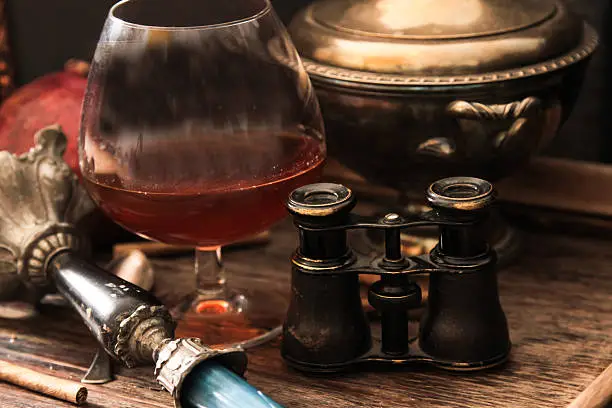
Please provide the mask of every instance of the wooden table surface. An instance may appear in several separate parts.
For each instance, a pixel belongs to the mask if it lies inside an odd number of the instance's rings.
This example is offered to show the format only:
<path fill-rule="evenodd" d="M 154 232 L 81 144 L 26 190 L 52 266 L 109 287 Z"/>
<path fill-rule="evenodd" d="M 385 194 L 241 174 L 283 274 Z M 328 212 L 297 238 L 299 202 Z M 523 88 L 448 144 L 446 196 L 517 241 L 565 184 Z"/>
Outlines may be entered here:
<path fill-rule="evenodd" d="M 431 369 L 358 372 L 334 377 L 309 377 L 287 368 L 279 355 L 277 342 L 249 351 L 248 381 L 286 407 L 540 407 L 564 407 L 603 370 L 612 362 L 612 242 L 593 238 L 530 232 L 524 234 L 524 251 L 517 264 L 500 271 L 500 293 L 510 326 L 513 349 L 510 361 L 502 368 L 484 373 L 454 374 Z M 95 350 L 95 344 L 84 326 L 70 310 L 56 306 L 46 306 L 38 316 L 27 320 L 0 319 L 0 356 L 58 376 L 78 380 L 86 371 Z M 248 281 L 250 287 L 261 287 L 284 297 L 289 285 L 289 256 L 295 245 L 295 232 L 288 221 L 274 228 L 271 243 L 262 247 L 232 251 L 225 256 L 228 268 Z M 171 397 L 153 382 L 151 368 L 123 369 L 117 381 L 101 386 L 89 385 L 89 407 L 132 408 L 172 407 Z M 0 382 L 0 407 L 66 407 L 70 405 Z M 190 258 L 156 261 L 158 277 L 157 294 L 162 298 L 168 296 L 180 273 L 189 273 Z"/>

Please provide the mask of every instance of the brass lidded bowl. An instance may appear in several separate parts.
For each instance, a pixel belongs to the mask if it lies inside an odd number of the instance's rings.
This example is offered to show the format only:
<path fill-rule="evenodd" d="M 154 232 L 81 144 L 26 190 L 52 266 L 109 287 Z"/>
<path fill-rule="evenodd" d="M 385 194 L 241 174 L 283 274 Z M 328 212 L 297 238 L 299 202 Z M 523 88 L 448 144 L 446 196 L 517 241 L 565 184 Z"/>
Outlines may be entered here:
<path fill-rule="evenodd" d="M 422 189 L 435 179 L 456 175 L 482 177 L 493 181 L 508 174 L 524 163 L 551 140 L 569 114 L 579 92 L 587 62 L 597 45 L 597 35 L 591 27 L 573 14 L 563 2 L 555 0 L 320 0 L 311 4 L 294 18 L 288 29 L 316 90 L 326 124 L 330 154 L 370 180 L 404 190 Z"/>

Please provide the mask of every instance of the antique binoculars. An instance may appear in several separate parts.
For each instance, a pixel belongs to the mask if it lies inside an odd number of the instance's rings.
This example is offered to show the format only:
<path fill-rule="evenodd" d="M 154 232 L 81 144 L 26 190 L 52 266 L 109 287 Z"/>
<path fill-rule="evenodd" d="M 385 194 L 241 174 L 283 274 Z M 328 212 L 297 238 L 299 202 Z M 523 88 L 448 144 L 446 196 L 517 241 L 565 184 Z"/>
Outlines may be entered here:
<path fill-rule="evenodd" d="M 360 363 L 379 362 L 398 365 L 419 362 L 429 363 L 450 370 L 478 370 L 501 364 L 507 359 L 511 347 L 506 318 L 499 302 L 496 271 L 496 256 L 486 241 L 484 227 L 494 195 L 493 186 L 484 180 L 466 177 L 456 177 L 440 180 L 431 185 L 426 193 L 430 211 L 422 214 L 419 219 L 408 222 L 398 214 L 390 213 L 381 218 L 359 216 L 350 212 L 357 203 L 350 189 L 338 184 L 323 183 L 304 186 L 292 192 L 287 203 L 299 232 L 299 246 L 292 259 L 291 301 L 283 328 L 282 355 L 288 363 L 299 370 L 315 372 L 340 371 Z M 439 227 L 439 242 L 429 254 L 404 258 L 401 249 L 400 233 L 403 229 L 433 225 Z M 347 230 L 360 228 L 384 230 L 386 251 L 373 259 L 355 253 L 347 244 Z M 360 297 L 359 274 L 375 274 L 381 278 L 369 287 L 368 302 L 380 315 L 380 340 L 374 340 Z M 422 307 L 421 289 L 411 278 L 419 275 L 429 275 L 429 296 L 420 324 L 410 332 L 408 310 Z"/>

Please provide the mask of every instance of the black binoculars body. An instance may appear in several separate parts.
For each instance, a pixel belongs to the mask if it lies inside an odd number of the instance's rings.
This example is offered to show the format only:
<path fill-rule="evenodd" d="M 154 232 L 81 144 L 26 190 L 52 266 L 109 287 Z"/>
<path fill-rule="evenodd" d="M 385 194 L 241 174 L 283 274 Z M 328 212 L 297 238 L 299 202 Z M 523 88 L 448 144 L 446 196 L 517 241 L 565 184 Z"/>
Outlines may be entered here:
<path fill-rule="evenodd" d="M 496 271 L 496 257 L 486 240 L 483 226 L 494 198 L 493 185 L 483 180 L 465 177 L 442 179 L 431 185 L 427 192 L 427 198 L 431 211 L 422 214 L 420 219 L 408 222 L 399 215 L 391 213 L 381 218 L 359 216 L 350 212 L 356 204 L 352 191 L 342 185 L 326 183 L 308 185 L 295 190 L 289 198 L 288 207 L 299 233 L 299 246 L 292 259 L 292 277 L 291 300 L 283 330 L 282 355 L 289 364 L 300 370 L 315 372 L 331 372 L 343 370 L 360 363 L 371 362 L 402 364 L 424 361 L 449 370 L 478 370 L 501 364 L 507 359 L 511 347 L 506 318 L 499 301 Z M 412 257 L 402 256 L 400 234 L 403 229 L 430 225 L 439 226 L 439 243 L 429 254 Z M 385 233 L 385 253 L 371 259 L 355 253 L 347 244 L 347 231 L 356 228 L 379 229 Z M 359 274 L 373 274 L 381 277 L 369 288 L 368 301 L 380 316 L 381 339 L 374 342 L 371 327 L 361 304 Z M 429 275 L 429 295 L 423 316 L 414 334 L 409 331 L 408 310 L 422 307 L 421 289 L 412 279 L 419 275 Z"/>

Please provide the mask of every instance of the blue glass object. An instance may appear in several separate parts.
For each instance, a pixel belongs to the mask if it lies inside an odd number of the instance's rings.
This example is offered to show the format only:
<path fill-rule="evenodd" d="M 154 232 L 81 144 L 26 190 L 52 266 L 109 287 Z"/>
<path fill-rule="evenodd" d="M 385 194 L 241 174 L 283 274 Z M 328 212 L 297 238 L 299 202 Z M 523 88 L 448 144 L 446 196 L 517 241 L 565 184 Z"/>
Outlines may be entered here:
<path fill-rule="evenodd" d="M 181 393 L 181 403 L 183 408 L 284 408 L 280 405 L 248 383 L 244 379 L 215 361 L 206 361 L 194 368 L 184 381 Z"/>

